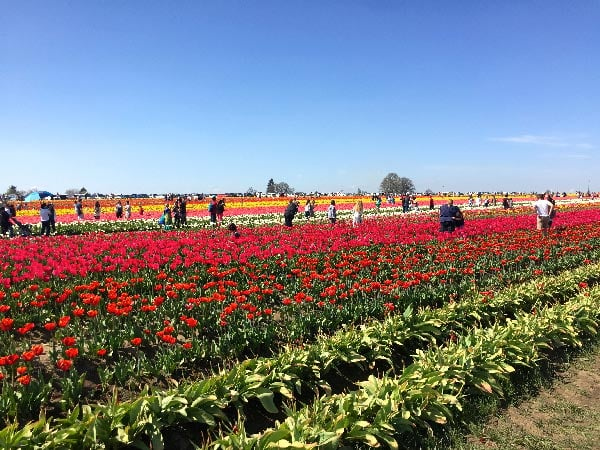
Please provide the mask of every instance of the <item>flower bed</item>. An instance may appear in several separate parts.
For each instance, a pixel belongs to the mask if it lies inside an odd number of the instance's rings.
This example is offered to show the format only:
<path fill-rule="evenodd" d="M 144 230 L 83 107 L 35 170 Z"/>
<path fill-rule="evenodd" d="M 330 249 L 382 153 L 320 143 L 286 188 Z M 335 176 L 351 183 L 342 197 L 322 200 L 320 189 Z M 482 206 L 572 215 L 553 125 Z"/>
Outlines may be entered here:
<path fill-rule="evenodd" d="M 0 296 L 0 350 L 1 416 L 21 425 L 36 418 L 40 407 L 50 416 L 64 418 L 78 405 L 108 401 L 107 393 L 114 389 L 122 396 L 138 396 L 145 382 L 163 390 L 174 382 L 210 376 L 210 367 L 232 367 L 239 361 L 255 355 L 274 356 L 290 346 L 307 345 L 348 326 L 367 324 L 406 310 L 468 304 L 466 299 L 477 296 L 479 303 L 491 306 L 498 290 L 547 274 L 571 271 L 598 259 L 600 232 L 597 226 L 600 210 L 577 207 L 562 209 L 555 223 L 559 228 L 539 246 L 532 216 L 518 213 L 473 216 L 464 230 L 454 234 L 440 234 L 436 218 L 425 214 L 374 216 L 355 229 L 347 221 L 339 224 L 308 223 L 288 229 L 277 225 L 246 228 L 238 240 L 222 229 L 167 233 L 143 232 L 1 240 L 0 249 L 3 254 Z M 264 404 L 272 397 L 274 390 L 255 392 Z M 220 420 L 230 420 L 226 413 L 211 409 Z"/>

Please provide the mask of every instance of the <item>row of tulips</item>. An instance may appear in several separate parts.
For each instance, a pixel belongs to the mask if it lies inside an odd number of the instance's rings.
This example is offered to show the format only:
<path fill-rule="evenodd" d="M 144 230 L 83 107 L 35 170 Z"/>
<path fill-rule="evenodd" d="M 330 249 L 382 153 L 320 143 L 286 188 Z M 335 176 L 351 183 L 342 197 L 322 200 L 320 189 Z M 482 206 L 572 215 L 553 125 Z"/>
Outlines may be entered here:
<path fill-rule="evenodd" d="M 554 235 L 543 253 L 532 244 L 533 230 L 518 228 L 529 225 L 523 216 L 502 217 L 499 228 L 491 227 L 492 219 L 473 221 L 480 229 L 479 237 L 469 237 L 469 229 L 459 238 L 431 243 L 432 236 L 439 235 L 435 222 L 420 216 L 393 218 L 365 223 L 360 229 L 313 225 L 284 230 L 283 237 L 296 233 L 297 248 L 290 239 L 285 253 L 271 251 L 275 241 L 269 239 L 257 249 L 265 252 L 243 258 L 233 252 L 219 267 L 205 265 L 223 254 L 212 249 L 199 260 L 194 260 L 194 246 L 185 252 L 173 238 L 157 267 L 148 267 L 150 243 L 136 248 L 133 241 L 120 241 L 134 250 L 120 258 L 129 265 L 111 269 L 112 278 L 106 278 L 106 271 L 100 263 L 97 270 L 83 270 L 91 251 L 84 258 L 80 248 L 86 248 L 86 236 L 26 241 L 39 244 L 28 253 L 19 248 L 23 241 L 6 242 L 5 289 L 0 292 L 1 331 L 4 335 L 1 354 L 8 392 L 26 385 L 23 406 L 10 411 L 11 417 L 25 417 L 22 411 L 35 411 L 28 405 L 44 403 L 52 391 L 62 390 L 62 411 L 83 399 L 84 372 L 96 371 L 100 386 L 124 385 L 134 376 L 171 376 L 182 362 L 188 372 L 196 361 L 221 355 L 276 351 L 283 342 L 309 340 L 318 332 L 376 317 L 409 304 L 441 303 L 458 298 L 473 288 L 486 292 L 511 282 L 595 260 L 597 211 L 561 212 L 560 220 L 569 225 L 566 230 Z M 34 281 L 21 275 L 36 273 L 36 267 L 57 267 L 53 261 L 33 261 L 31 252 L 46 248 L 57 252 L 73 241 L 73 271 L 51 273 L 65 279 L 53 280 L 45 269 Z M 109 251 L 98 252 L 96 263 L 113 261 Z M 22 272 L 10 261 L 19 254 Z M 256 246 L 256 241 L 242 242 L 243 246 Z M 423 234 L 417 234 L 418 229 L 433 227 Z M 412 235 L 400 238 L 399 234 L 412 231 Z M 389 244 L 405 242 L 409 247 Z M 143 265 L 134 266 L 137 258 Z"/>
<path fill-rule="evenodd" d="M 141 202 L 137 200 L 131 200 L 131 218 L 116 219 L 114 201 L 101 200 L 100 221 L 94 218 L 94 201 L 90 200 L 83 201 L 83 212 L 84 220 L 80 220 L 75 213 L 73 205 L 70 201 L 55 201 L 56 222 L 63 224 L 78 224 L 77 227 L 96 222 L 113 222 L 120 223 L 124 228 L 133 226 L 122 224 L 131 221 L 156 221 L 162 214 L 166 203 L 173 207 L 173 202 L 167 202 L 155 199 L 151 201 Z M 239 216 L 253 216 L 267 214 L 281 216 L 289 200 L 285 198 L 264 200 L 260 199 L 255 200 L 251 199 L 225 198 L 226 202 L 225 216 L 237 221 Z M 402 206 L 399 202 L 393 204 L 384 202 L 377 208 L 374 201 L 369 197 L 358 197 L 344 196 L 342 197 L 321 197 L 315 200 L 315 206 L 314 210 L 316 215 L 325 216 L 331 200 L 335 200 L 337 210 L 341 212 L 350 211 L 357 200 L 361 200 L 366 211 L 379 212 L 402 211 Z M 206 224 L 209 216 L 207 211 L 209 199 L 201 201 L 189 201 L 186 206 L 188 222 L 191 218 L 202 224 Z M 17 212 L 17 219 L 21 222 L 27 224 L 39 224 L 39 203 L 24 204 L 27 209 L 22 209 Z M 468 207 L 466 197 L 454 197 L 455 203 L 459 206 L 483 213 L 489 210 L 502 207 L 502 203 L 491 204 L 487 207 Z M 411 205 L 411 211 L 429 211 L 429 197 L 417 198 L 416 204 Z M 580 199 L 571 196 L 559 199 L 558 204 L 583 204 L 596 203 L 591 199 Z M 513 206 L 530 205 L 534 197 L 529 196 L 514 198 Z M 444 197 L 434 197 L 434 208 L 436 209 L 448 199 Z M 304 203 L 309 199 L 300 198 L 300 215 L 303 214 Z"/>
<path fill-rule="evenodd" d="M 567 304 L 541 309 L 535 314 L 519 314 L 514 321 L 484 329 L 478 328 L 452 342 L 426 351 L 418 351 L 414 362 L 398 376 L 385 375 L 380 378 L 370 377 L 367 381 L 359 383 L 360 388 L 354 392 L 323 397 L 309 406 L 296 411 L 287 409 L 288 417 L 281 423 L 259 435 L 248 436 L 243 428 L 217 441 L 212 448 L 218 449 L 233 448 L 306 448 L 335 449 L 360 444 L 372 447 L 385 447 L 395 449 L 411 445 L 418 429 L 430 429 L 432 424 L 444 425 L 454 420 L 477 391 L 498 397 L 503 395 L 501 385 L 509 383 L 512 372 L 531 369 L 548 357 L 551 350 L 558 347 L 576 348 L 581 346 L 585 339 L 597 334 L 600 317 L 600 288 L 576 297 Z"/>
<path fill-rule="evenodd" d="M 168 432 L 189 422 L 201 423 L 216 431 L 219 422 L 228 423 L 232 433 L 204 443 L 214 448 L 305 448 L 309 446 L 332 448 L 358 441 L 374 446 L 381 443 L 394 448 L 398 432 L 414 432 L 414 427 L 428 427 L 430 423 L 445 423 L 467 398 L 468 389 L 477 388 L 486 393 L 500 394 L 498 377 L 511 372 L 513 366 L 533 365 L 544 356 L 540 351 L 558 343 L 576 345 L 580 343 L 578 335 L 595 332 L 600 298 L 599 289 L 589 287 L 600 279 L 600 266 L 593 265 L 552 277 L 545 277 L 499 293 L 491 299 L 483 295 L 475 295 L 435 310 L 427 309 L 413 315 L 409 309 L 402 315 L 390 315 L 386 320 L 356 329 L 341 331 L 308 347 L 291 347 L 274 358 L 249 360 L 230 371 L 165 393 L 146 394 L 134 401 L 103 406 L 76 408 L 71 415 L 54 423 L 42 420 L 19 429 L 13 425 L 0 432 L 0 442 L 7 448 L 51 448 L 59 442 L 66 448 L 116 448 L 127 445 L 143 448 L 169 448 Z M 257 412 L 248 406 L 255 398 L 271 415 L 279 412 L 274 400 L 277 396 L 291 400 L 304 389 L 315 392 L 328 392 L 327 375 L 349 363 L 364 369 L 382 360 L 387 361 L 392 371 L 400 371 L 404 363 L 394 364 L 394 352 L 408 353 L 405 348 L 411 340 L 445 343 L 442 347 L 423 351 L 417 349 L 417 358 L 397 378 L 386 376 L 357 382 L 362 387 L 359 391 L 319 398 L 312 406 L 295 412 L 289 406 L 284 408 L 288 416 L 282 424 L 257 436 L 248 436 L 245 415 Z M 492 324 L 488 329 L 469 331 L 476 324 Z M 567 301 L 564 307 L 559 306 L 549 309 L 549 302 Z M 234 424 L 235 416 L 227 413 L 233 406 L 240 418 Z M 574 301 L 567 300 L 578 292 L 583 293 Z"/>
<path fill-rule="evenodd" d="M 146 211 L 151 210 L 161 210 L 166 203 L 173 204 L 176 198 L 169 199 L 161 198 L 123 198 L 119 199 L 82 199 L 83 211 L 91 216 L 97 200 L 102 210 L 112 213 L 117 202 L 124 204 L 129 201 L 134 213 L 138 211 L 140 206 Z M 227 208 L 256 210 L 274 208 L 280 210 L 285 207 L 291 197 L 264 197 L 260 198 L 248 197 L 232 197 L 217 195 L 219 199 L 225 200 Z M 375 204 L 371 196 L 355 196 L 295 196 L 302 206 L 309 200 L 314 200 L 316 205 L 329 205 L 331 200 L 335 200 L 336 204 L 341 206 L 352 205 L 358 200 L 362 200 L 366 204 Z M 74 200 L 52 200 L 59 215 L 74 215 Z M 201 200 L 186 200 L 187 209 L 194 211 L 206 211 L 211 198 L 207 197 Z M 39 206 L 41 202 L 21 202 L 19 206 L 20 215 L 27 216 L 32 214 Z M 534 195 L 520 195 L 511 197 L 514 203 L 533 201 Z M 421 206 L 428 206 L 430 197 L 421 195 L 412 197 Z M 432 195 L 433 204 L 438 206 L 446 201 L 446 196 Z M 453 196 L 457 204 L 464 205 L 468 203 L 468 196 Z M 494 206 L 501 204 L 502 197 L 497 196 L 496 205 L 490 202 L 490 206 Z M 382 198 L 381 206 L 391 205 L 386 198 Z M 578 198 L 573 194 L 561 199 L 573 200 Z M 397 204 L 400 200 L 397 196 L 393 204 Z"/>
<path fill-rule="evenodd" d="M 228 197 L 219 197 L 226 201 L 227 216 L 250 215 L 276 213 L 282 213 L 290 198 L 273 198 L 263 199 Z M 131 219 L 157 218 L 162 214 L 166 204 L 172 207 L 174 202 L 170 200 L 154 199 L 123 199 L 118 200 L 123 206 L 128 200 L 131 207 Z M 373 203 L 370 198 L 346 196 L 342 197 L 321 197 L 315 200 L 316 211 L 326 210 L 331 200 L 335 200 L 339 210 L 349 210 L 358 199 L 363 200 L 367 206 Z M 79 220 L 76 214 L 73 201 L 53 201 L 58 222 L 68 223 Z M 206 217 L 210 198 L 202 200 L 186 201 L 186 211 L 188 217 Z M 39 208 L 41 203 L 26 203 L 18 213 L 19 219 L 25 223 L 33 223 L 39 220 Z M 104 220 L 116 220 L 115 207 L 117 200 L 104 200 L 98 200 L 100 207 L 100 217 Z M 95 200 L 82 200 L 84 220 L 94 220 Z"/>
<path fill-rule="evenodd" d="M 63 235 L 76 235 L 80 234 L 146 231 L 165 231 L 164 227 L 158 224 L 157 217 L 161 214 L 157 211 L 154 217 L 148 214 L 127 220 L 87 220 L 81 221 L 68 219 L 64 221 L 58 221 L 52 234 Z M 179 227 L 169 226 L 166 230 L 183 231 L 227 228 L 231 223 L 235 223 L 240 230 L 266 226 L 281 225 L 283 218 L 281 211 L 268 213 L 263 210 L 250 214 L 245 210 L 244 214 L 232 215 L 229 210 L 222 223 L 215 227 L 210 221 L 208 215 L 189 216 L 186 224 Z M 464 212 L 467 223 L 484 218 L 494 218 L 511 217 L 524 215 L 531 217 L 532 206 L 528 203 L 508 210 L 501 208 L 464 208 Z M 412 210 L 406 215 L 402 213 L 402 208 L 397 206 L 391 206 L 381 209 L 366 209 L 363 216 L 366 221 L 383 217 L 403 215 L 410 221 L 415 221 L 414 216 L 427 218 L 434 223 L 437 219 L 437 209 Z M 593 201 L 565 201 L 556 204 L 560 213 L 593 209 L 600 207 L 600 203 Z M 314 217 L 306 219 L 301 213 L 295 223 L 301 225 L 309 223 L 318 224 L 329 223 L 326 210 L 317 211 Z M 350 208 L 338 210 L 338 222 L 351 222 L 352 212 Z M 36 236 L 41 235 L 41 224 L 37 222 L 29 225 L 31 233 Z"/>
<path fill-rule="evenodd" d="M 182 256 L 181 260 L 166 260 L 155 268 L 133 266 L 135 262 L 145 264 L 148 260 L 121 259 L 126 265 L 113 268 L 135 274 L 107 278 L 101 266 L 95 271 L 85 269 L 86 260 L 80 257 L 74 260 L 80 265 L 71 272 L 53 272 L 64 280 L 43 282 L 43 277 L 32 280 L 21 275 L 35 273 L 36 265 L 28 258 L 30 272 L 26 272 L 24 261 L 12 267 L 13 278 L 8 280 L 8 289 L 0 291 L 1 331 L 16 338 L 5 341 L 1 350 L 6 353 L 29 346 L 28 337 L 40 331 L 58 334 L 49 338 L 51 343 L 73 330 L 87 346 L 87 352 L 98 351 L 112 343 L 110 351 L 115 351 L 133 338 L 143 338 L 147 345 L 173 340 L 156 334 L 164 329 L 166 319 L 169 327 L 202 354 L 209 354 L 217 350 L 236 353 L 266 345 L 271 340 L 309 339 L 314 333 L 363 317 L 381 317 L 387 310 L 414 305 L 440 304 L 474 289 L 486 291 L 544 273 L 576 267 L 598 257 L 599 232 L 595 223 L 584 222 L 546 240 L 546 247 L 541 249 L 532 241 L 535 231 L 515 229 L 512 233 L 484 234 L 470 238 L 403 246 L 361 245 L 362 239 L 335 252 L 291 255 L 289 259 L 278 254 L 255 261 L 221 263 L 220 267 L 195 264 L 184 270 L 185 262 L 193 258 L 177 247 L 172 252 Z M 100 252 L 103 262 L 113 258 Z"/>
<path fill-rule="evenodd" d="M 6 367 L 16 371 L 21 360 L 26 362 L 17 383 L 43 383 L 49 375 L 69 373 L 68 383 L 76 384 L 84 368 L 64 361 L 89 361 L 103 384 L 123 384 L 133 376 L 170 376 L 184 361 L 188 371 L 198 361 L 230 355 L 276 352 L 281 344 L 296 341 L 311 341 L 315 334 L 372 318 L 380 318 L 388 312 L 411 305 L 438 305 L 457 300 L 473 290 L 491 295 L 499 287 L 525 279 L 576 267 L 598 258 L 598 227 L 580 211 L 572 217 L 574 225 L 546 240 L 544 250 L 533 243 L 534 231 L 516 228 L 511 232 L 484 234 L 477 237 L 422 243 L 407 241 L 408 245 L 367 245 L 360 239 L 333 252 L 292 254 L 287 258 L 280 254 L 215 266 L 195 264 L 186 268 L 184 263 L 193 257 L 176 248 L 171 251 L 182 257 L 181 261 L 166 260 L 154 269 L 133 266 L 121 267 L 121 271 L 138 272 L 106 278 L 103 270 L 75 272 L 59 282 L 9 279 L 9 289 L 0 293 L 1 331 L 4 335 L 0 352 Z M 46 345 L 54 371 L 40 364 L 39 343 Z M 385 222 L 384 227 L 389 230 L 394 222 Z M 80 256 L 77 260 L 81 266 L 87 262 Z M 74 397 L 81 395 L 73 386 Z M 107 253 L 99 253 L 105 261 Z"/>
<path fill-rule="evenodd" d="M 37 238 L 26 240 L 0 240 L 0 251 L 4 256 L 0 286 L 8 287 L 13 283 L 25 280 L 49 280 L 50 276 L 61 278 L 72 276 L 86 276 L 92 273 L 109 274 L 116 271 L 138 271 L 146 268 L 157 270 L 162 267 L 189 267 L 195 264 L 228 264 L 232 261 L 245 262 L 254 258 L 262 259 L 276 255 L 291 256 L 331 251 L 350 250 L 355 247 L 376 244 L 392 245 L 425 243 L 436 239 L 442 241 L 452 240 L 456 237 L 468 238 L 497 233 L 530 229 L 535 226 L 535 217 L 529 214 L 511 214 L 468 220 L 463 230 L 455 234 L 439 233 L 437 219 L 428 215 L 393 216 L 367 220 L 359 227 L 353 227 L 347 221 L 331 226 L 321 223 L 307 223 L 291 229 L 278 226 L 266 226 L 243 229 L 239 238 L 233 238 L 226 229 L 216 229 L 168 233 L 157 232 L 112 234 L 108 235 L 96 234 L 68 237 L 51 237 L 48 241 Z M 578 209 L 561 211 L 555 221 L 556 228 L 596 223 L 600 217 L 600 209 Z"/>

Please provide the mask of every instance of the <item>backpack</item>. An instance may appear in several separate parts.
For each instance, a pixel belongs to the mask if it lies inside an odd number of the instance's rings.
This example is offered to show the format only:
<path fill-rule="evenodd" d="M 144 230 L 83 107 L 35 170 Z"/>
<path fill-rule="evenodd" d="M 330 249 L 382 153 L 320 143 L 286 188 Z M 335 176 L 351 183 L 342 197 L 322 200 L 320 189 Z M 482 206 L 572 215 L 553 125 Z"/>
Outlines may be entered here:
<path fill-rule="evenodd" d="M 213 202 L 210 202 L 208 205 L 208 212 L 212 212 L 214 208 L 214 206 Z"/>

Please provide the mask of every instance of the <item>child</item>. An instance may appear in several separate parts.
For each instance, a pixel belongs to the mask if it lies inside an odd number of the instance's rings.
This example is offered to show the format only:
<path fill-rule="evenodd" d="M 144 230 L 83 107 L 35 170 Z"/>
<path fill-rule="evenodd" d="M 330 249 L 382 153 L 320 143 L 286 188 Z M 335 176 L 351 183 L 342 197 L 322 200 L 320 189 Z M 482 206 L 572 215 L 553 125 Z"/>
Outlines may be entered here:
<path fill-rule="evenodd" d="M 335 200 L 331 200 L 331 202 L 328 208 L 328 213 L 327 211 L 328 217 L 329 219 L 332 224 L 335 224 L 336 220 L 336 211 Z"/>
<path fill-rule="evenodd" d="M 240 234 L 237 230 L 237 226 L 234 224 L 236 223 L 232 223 L 228 226 L 228 230 L 232 232 L 232 237 L 237 238 L 241 237 L 240 236 Z"/>

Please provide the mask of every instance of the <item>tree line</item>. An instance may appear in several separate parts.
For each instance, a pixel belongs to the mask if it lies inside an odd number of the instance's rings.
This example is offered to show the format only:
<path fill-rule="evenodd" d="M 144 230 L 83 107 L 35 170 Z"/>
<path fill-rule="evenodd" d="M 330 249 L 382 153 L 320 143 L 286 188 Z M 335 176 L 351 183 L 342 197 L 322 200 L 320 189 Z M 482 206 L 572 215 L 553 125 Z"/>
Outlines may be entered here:
<path fill-rule="evenodd" d="M 394 193 L 411 194 L 415 193 L 415 187 L 413 182 L 410 178 L 402 177 L 395 173 L 389 173 L 382 180 L 379 187 L 379 192 L 384 193 Z M 290 195 L 295 193 L 295 189 L 285 182 L 275 182 L 272 178 L 268 181 L 265 192 L 268 194 L 283 195 Z M 359 188 L 357 193 L 362 194 L 367 193 Z"/>

